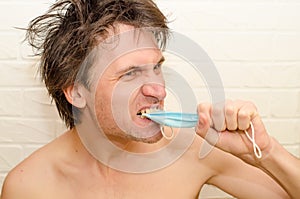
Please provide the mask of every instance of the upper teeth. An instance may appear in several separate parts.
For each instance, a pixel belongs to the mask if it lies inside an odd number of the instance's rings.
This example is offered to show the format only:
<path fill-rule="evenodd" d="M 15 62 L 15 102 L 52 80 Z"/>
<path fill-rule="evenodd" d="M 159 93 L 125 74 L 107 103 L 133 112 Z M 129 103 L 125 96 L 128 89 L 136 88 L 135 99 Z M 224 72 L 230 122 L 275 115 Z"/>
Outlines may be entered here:
<path fill-rule="evenodd" d="M 140 111 L 142 112 L 140 113 L 145 114 L 150 113 L 150 109 L 145 109 Z"/>
<path fill-rule="evenodd" d="M 139 113 L 141 113 L 141 118 L 145 118 L 144 114 L 148 114 L 155 111 L 159 110 L 158 107 L 152 107 L 154 108 L 149 108 L 141 110 Z"/>

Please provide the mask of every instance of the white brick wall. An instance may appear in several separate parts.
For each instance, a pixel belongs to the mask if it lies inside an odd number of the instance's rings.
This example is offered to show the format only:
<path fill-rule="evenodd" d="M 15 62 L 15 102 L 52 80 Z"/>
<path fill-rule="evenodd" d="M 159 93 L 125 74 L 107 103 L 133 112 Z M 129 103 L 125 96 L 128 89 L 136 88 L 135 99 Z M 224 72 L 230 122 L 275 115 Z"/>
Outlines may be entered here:
<path fill-rule="evenodd" d="M 176 31 L 183 33 L 201 45 L 213 60 L 222 78 L 228 98 L 241 98 L 255 101 L 263 117 L 270 134 L 277 138 L 288 150 L 299 157 L 300 153 L 300 14 L 300 0 L 295 0 L 157 0 L 158 4 L 173 22 L 170 26 Z M 44 12 L 53 0 L 1 0 L 0 5 L 0 127 L 0 187 L 7 172 L 19 162 L 39 147 L 52 140 L 64 130 L 54 106 L 50 102 L 43 86 L 36 75 L 36 60 L 30 57 L 30 48 L 21 42 L 25 33 L 12 27 L 25 27 L 30 19 Z M 199 198 L 220 198 L 229 196 L 211 186 L 205 186 Z M 198 83 L 195 91 L 203 92 L 202 84 Z M 201 94 L 198 99 L 201 100 Z"/>

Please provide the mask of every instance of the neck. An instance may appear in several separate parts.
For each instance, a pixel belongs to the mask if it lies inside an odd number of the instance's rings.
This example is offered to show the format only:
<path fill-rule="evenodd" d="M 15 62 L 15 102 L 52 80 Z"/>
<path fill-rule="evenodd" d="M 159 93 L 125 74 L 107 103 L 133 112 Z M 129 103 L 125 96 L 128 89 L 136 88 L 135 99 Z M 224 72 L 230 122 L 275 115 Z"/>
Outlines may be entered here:
<path fill-rule="evenodd" d="M 107 139 L 111 142 L 117 147 L 123 150 L 134 153 L 146 153 L 153 152 L 167 145 L 170 141 L 167 140 L 163 138 L 161 134 L 159 134 L 154 137 L 149 139 L 150 140 L 136 141 L 129 138 L 124 138 L 119 136 L 115 136 L 111 135 L 107 136 Z"/>

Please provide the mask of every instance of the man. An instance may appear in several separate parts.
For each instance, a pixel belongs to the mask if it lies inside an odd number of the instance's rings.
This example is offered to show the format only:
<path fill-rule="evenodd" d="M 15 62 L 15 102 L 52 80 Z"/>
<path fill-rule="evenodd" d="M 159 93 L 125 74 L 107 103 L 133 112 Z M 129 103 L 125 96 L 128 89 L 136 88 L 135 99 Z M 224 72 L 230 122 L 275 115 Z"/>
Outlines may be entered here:
<path fill-rule="evenodd" d="M 163 109 L 166 93 L 161 68 L 164 58 L 157 44 L 164 46 L 168 34 L 165 17 L 151 0 L 82 0 L 66 1 L 62 0 L 55 3 L 48 13 L 32 21 L 28 30 L 28 37 L 32 45 L 37 48 L 41 56 L 41 73 L 49 93 L 55 102 L 61 117 L 70 129 L 58 138 L 34 153 L 9 173 L 3 186 L 2 199 L 91 198 L 197 198 L 202 186 L 206 184 L 212 184 L 239 198 L 289 198 L 284 190 L 270 177 L 258 169 L 249 165 L 227 153 L 215 148 L 203 159 L 199 159 L 198 155 L 204 140 L 198 135 L 189 140 L 191 133 L 186 130 L 176 129 L 172 130 L 166 129 L 164 134 L 157 124 L 140 116 L 140 113 L 152 109 Z M 230 130 L 235 131 L 248 129 L 251 121 L 255 118 L 254 126 L 257 131 L 265 131 L 260 119 L 253 104 L 248 102 L 227 102 L 225 108 L 225 117 L 220 117 L 224 113 L 208 104 L 203 104 L 198 106 L 199 121 L 196 132 L 202 134 L 208 131 L 207 125 L 218 130 Z M 163 138 L 173 134 L 183 139 L 171 141 Z M 267 146 L 261 146 L 262 151 Z M 150 154 L 164 154 L 155 156 Z"/>

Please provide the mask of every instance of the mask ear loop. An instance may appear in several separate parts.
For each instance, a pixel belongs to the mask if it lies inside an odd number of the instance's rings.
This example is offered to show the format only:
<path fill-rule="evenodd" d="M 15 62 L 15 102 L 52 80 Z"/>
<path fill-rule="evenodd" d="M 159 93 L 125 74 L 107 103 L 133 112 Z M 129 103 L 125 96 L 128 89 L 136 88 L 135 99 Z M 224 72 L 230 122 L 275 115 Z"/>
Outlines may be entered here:
<path fill-rule="evenodd" d="M 160 129 L 162 134 L 164 138 L 168 140 L 172 140 L 174 136 L 174 132 L 172 127 L 169 128 L 171 128 L 171 132 L 172 132 L 171 136 L 167 136 L 164 131 L 164 126 L 160 126 Z"/>
<path fill-rule="evenodd" d="M 260 159 L 262 157 L 262 153 L 260 147 L 256 144 L 255 139 L 255 133 L 254 128 L 252 122 L 250 122 L 250 123 L 252 138 L 249 134 L 247 130 L 244 131 L 248 139 L 252 142 L 253 146 L 254 153 L 257 158 Z"/>

